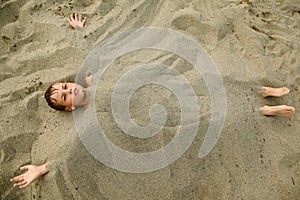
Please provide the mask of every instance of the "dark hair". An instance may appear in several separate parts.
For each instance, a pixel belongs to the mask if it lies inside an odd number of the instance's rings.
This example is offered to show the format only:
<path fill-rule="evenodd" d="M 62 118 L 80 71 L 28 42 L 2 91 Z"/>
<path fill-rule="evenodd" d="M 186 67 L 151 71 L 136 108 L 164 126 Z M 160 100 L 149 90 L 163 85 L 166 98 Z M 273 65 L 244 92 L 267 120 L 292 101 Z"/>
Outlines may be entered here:
<path fill-rule="evenodd" d="M 65 111 L 66 106 L 64 106 L 56 104 L 52 97 L 51 97 L 56 89 L 53 86 L 55 83 L 51 85 L 50 85 L 48 89 L 46 91 L 44 96 L 49 106 L 54 109 L 60 111 Z"/>

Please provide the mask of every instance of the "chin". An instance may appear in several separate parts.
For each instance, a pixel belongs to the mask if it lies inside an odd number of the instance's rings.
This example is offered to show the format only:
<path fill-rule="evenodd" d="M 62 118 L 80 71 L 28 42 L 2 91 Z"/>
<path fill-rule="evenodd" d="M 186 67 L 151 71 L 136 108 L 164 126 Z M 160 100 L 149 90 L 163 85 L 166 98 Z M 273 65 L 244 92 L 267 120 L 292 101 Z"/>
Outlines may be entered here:
<path fill-rule="evenodd" d="M 82 92 L 82 94 L 78 95 L 74 102 L 76 105 L 81 106 L 82 106 L 82 102 L 86 101 L 85 100 L 85 96 Z"/>

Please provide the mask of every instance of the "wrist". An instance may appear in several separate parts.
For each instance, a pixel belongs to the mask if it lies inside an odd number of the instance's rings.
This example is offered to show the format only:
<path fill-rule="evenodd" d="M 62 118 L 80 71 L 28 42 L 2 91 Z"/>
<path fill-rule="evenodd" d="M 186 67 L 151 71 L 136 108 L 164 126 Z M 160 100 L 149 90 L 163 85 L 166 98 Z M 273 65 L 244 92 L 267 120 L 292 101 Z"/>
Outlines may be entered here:
<path fill-rule="evenodd" d="M 38 165 L 38 170 L 40 175 L 43 175 L 49 172 L 49 169 L 47 167 L 47 163 L 44 164 L 39 166 Z"/>

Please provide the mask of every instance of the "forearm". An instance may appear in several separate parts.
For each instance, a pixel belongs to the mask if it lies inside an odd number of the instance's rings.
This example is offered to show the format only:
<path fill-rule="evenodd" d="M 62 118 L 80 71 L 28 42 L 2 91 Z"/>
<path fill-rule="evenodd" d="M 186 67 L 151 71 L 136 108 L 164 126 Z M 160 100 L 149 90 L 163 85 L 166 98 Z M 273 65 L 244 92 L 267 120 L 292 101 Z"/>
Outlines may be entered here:
<path fill-rule="evenodd" d="M 49 162 L 47 162 L 43 164 L 39 166 L 38 165 L 40 176 L 41 176 L 49 172 L 49 167 L 48 169 Z"/>

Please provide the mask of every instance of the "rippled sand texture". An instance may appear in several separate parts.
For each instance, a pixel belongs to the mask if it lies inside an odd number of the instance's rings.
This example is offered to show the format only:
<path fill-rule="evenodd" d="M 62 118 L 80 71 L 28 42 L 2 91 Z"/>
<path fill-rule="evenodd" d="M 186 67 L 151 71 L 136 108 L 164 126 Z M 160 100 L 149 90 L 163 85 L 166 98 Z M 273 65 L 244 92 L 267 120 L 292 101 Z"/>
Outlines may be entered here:
<path fill-rule="evenodd" d="M 299 0 L 264 1 L 238 0 L 219 1 L 203 0 L 178 0 L 152 1 L 107 0 L 97 1 L 89 0 L 51 1 L 39 0 L 5 0 L 0 3 L 0 167 L 0 193 L 3 199 L 191 199 L 300 199 L 300 166 L 299 101 L 300 67 L 299 63 L 300 31 L 300 7 Z M 133 66 L 145 62 L 165 64 L 174 68 L 187 78 L 195 90 L 199 103 L 201 124 L 194 142 L 185 154 L 166 168 L 150 173 L 135 174 L 120 172 L 107 167 L 96 160 L 85 150 L 77 135 L 71 113 L 53 111 L 47 106 L 43 96 L 45 89 L 52 83 L 58 81 L 74 81 L 77 71 L 87 55 L 98 43 L 117 33 L 139 27 L 154 27 L 171 28 L 192 37 L 206 49 L 215 62 L 222 76 L 226 88 L 227 100 L 226 119 L 222 134 L 217 144 L 207 157 L 199 160 L 198 153 L 209 124 L 210 114 L 210 97 L 204 81 L 191 65 L 177 56 L 164 52 L 141 51 L 124 56 L 111 65 L 102 78 L 99 93 L 97 117 L 103 120 L 108 138 L 117 145 L 128 150 L 138 152 L 152 151 L 160 148 L 172 140 L 176 132 L 180 118 L 179 104 L 175 97 L 163 88 L 156 86 L 143 87 L 134 94 L 130 107 L 132 116 L 139 125 L 144 125 L 149 121 L 148 110 L 152 103 L 161 102 L 170 113 L 163 132 L 150 139 L 139 141 L 124 135 L 113 122 L 110 105 L 110 92 L 120 76 Z M 41 164 L 47 161 L 51 162 L 50 172 L 27 188 L 22 190 L 13 188 L 8 179 L 21 173 L 18 168 L 26 163 Z M 291 118 L 263 117 L 258 110 L 261 105 L 293 105 L 297 111 Z M 263 98 L 258 96 L 255 91 L 261 85 L 277 87 L 285 86 L 291 88 L 291 93 L 282 98 Z M 72 31 L 67 22 L 67 18 L 71 12 L 78 12 L 88 17 L 87 26 L 82 30 Z"/>

